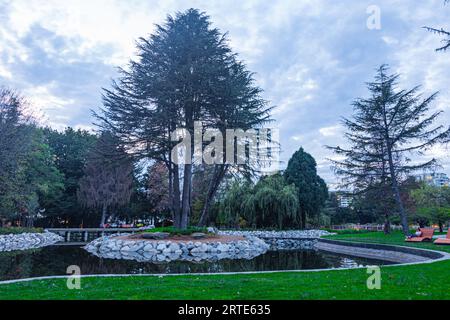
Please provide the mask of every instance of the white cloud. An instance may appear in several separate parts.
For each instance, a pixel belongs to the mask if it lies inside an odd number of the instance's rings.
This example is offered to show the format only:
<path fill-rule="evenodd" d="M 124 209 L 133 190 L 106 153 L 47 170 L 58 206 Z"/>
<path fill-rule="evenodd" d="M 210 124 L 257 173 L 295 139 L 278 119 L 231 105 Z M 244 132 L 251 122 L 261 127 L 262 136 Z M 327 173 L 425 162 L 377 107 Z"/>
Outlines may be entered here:
<path fill-rule="evenodd" d="M 399 43 L 399 42 L 396 38 L 388 36 L 383 36 L 382 39 L 386 44 L 390 45 L 394 45 Z"/>
<path fill-rule="evenodd" d="M 0 0 L 0 48 L 0 75 L 7 84 L 22 90 L 39 109 L 46 113 L 52 126 L 61 128 L 69 124 L 78 128 L 91 128 L 87 110 L 99 104 L 100 87 L 108 85 L 108 78 L 117 76 L 110 66 L 124 66 L 135 53 L 135 40 L 152 32 L 154 23 L 163 23 L 167 15 L 193 7 L 208 12 L 214 26 L 229 32 L 230 45 L 256 74 L 257 83 L 265 90 L 264 97 L 277 107 L 273 113 L 281 130 L 281 140 L 285 162 L 301 145 L 317 159 L 320 174 L 330 182 L 336 180 L 325 158 L 333 156 L 323 145 L 343 145 L 342 128 L 337 124 L 341 116 L 351 116 L 351 101 L 366 94 L 365 83 L 373 78 L 373 70 L 382 63 L 389 63 L 393 70 L 402 73 L 400 86 L 405 89 L 422 83 L 425 95 L 441 91 L 434 107 L 447 111 L 441 123 L 450 123 L 450 79 L 448 75 L 450 68 L 449 53 L 436 53 L 432 50 L 440 45 L 440 37 L 421 28 L 426 25 L 450 28 L 448 17 L 450 7 L 441 6 L 440 1 L 431 0 L 413 4 L 406 0 L 379 0 L 382 16 L 382 31 L 370 31 L 366 27 L 368 1 L 356 1 L 339 3 L 320 0 L 291 0 L 270 2 L 257 0 L 216 2 L 197 0 L 186 2 L 172 0 L 156 1 L 134 0 L 130 1 L 114 0 L 16 0 L 12 1 Z M 78 72 L 53 79 L 49 77 L 31 77 L 44 63 L 27 41 L 35 39 L 34 31 L 37 26 L 62 41 L 63 47 L 56 46 L 52 39 L 40 38 L 36 43 L 46 56 L 46 63 L 53 63 L 66 72 Z M 64 68 L 79 63 L 84 69 L 78 71 Z M 438 156 L 449 158 L 447 154 L 437 151 Z M 74 85 L 75 76 L 84 80 Z"/>
<path fill-rule="evenodd" d="M 339 125 L 333 125 L 335 126 L 324 127 L 319 129 L 320 134 L 325 137 L 329 137 L 336 136 L 342 132 L 342 127 Z"/>
<path fill-rule="evenodd" d="M 12 74 L 5 66 L 1 64 L 1 61 L 0 63 L 0 77 L 2 77 L 10 80 L 11 78 L 12 80 Z"/>

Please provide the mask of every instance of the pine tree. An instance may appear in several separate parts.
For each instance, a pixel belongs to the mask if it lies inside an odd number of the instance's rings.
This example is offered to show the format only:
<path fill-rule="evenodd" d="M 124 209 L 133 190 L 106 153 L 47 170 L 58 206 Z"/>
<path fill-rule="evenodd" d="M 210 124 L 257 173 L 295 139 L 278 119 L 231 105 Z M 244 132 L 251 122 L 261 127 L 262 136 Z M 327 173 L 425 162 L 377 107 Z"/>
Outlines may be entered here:
<path fill-rule="evenodd" d="M 121 70 L 122 78 L 114 82 L 111 90 L 105 90 L 104 99 L 104 107 L 101 114 L 97 116 L 101 127 L 112 132 L 119 139 L 128 152 L 139 158 L 147 158 L 165 163 L 169 171 L 169 195 L 176 228 L 187 228 L 191 212 L 193 143 L 182 169 L 172 156 L 172 150 L 176 144 L 169 135 L 177 128 L 184 128 L 193 138 L 194 122 L 201 121 L 208 127 L 213 127 L 223 132 L 227 129 L 239 128 L 244 130 L 257 127 L 269 120 L 269 111 L 264 100 L 260 98 L 261 89 L 254 85 L 253 76 L 237 58 L 228 45 L 226 36 L 221 34 L 218 29 L 212 28 L 208 16 L 194 9 L 190 9 L 183 13 L 178 13 L 175 17 L 169 16 L 164 25 L 157 25 L 155 33 L 146 39 L 140 39 L 138 45 L 138 60 L 130 62 L 130 71 Z M 220 183 L 229 167 L 225 165 L 217 165 L 211 180 L 208 194 L 201 220 L 206 222 L 208 209 Z"/>
<path fill-rule="evenodd" d="M 431 105 L 435 98 L 436 93 L 422 100 L 418 93 L 419 87 L 408 90 L 397 90 L 398 75 L 389 75 L 387 66 L 383 65 L 377 71 L 375 81 L 367 84 L 372 96 L 365 99 L 358 99 L 353 103 L 354 113 L 353 119 L 343 119 L 343 125 L 348 129 L 345 135 L 349 143 L 349 148 L 329 147 L 344 160 L 332 160 L 337 174 L 343 177 L 343 185 L 351 186 L 357 190 L 367 190 L 375 186 L 384 191 L 387 184 L 391 190 L 389 196 L 394 198 L 400 216 L 404 234 L 409 233 L 407 216 L 401 196 L 400 185 L 412 172 L 434 167 L 438 164 L 436 159 L 423 162 L 411 160 L 412 156 L 418 156 L 436 144 L 448 142 L 450 135 L 450 129 L 440 125 L 434 125 L 435 120 L 441 115 L 441 111 L 431 112 Z"/>

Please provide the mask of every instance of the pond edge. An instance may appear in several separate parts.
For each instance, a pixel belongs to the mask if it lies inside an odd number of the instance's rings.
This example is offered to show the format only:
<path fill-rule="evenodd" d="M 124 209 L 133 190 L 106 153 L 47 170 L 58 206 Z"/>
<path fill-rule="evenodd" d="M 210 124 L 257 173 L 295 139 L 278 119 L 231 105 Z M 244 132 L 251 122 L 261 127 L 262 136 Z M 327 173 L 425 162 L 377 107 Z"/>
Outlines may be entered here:
<path fill-rule="evenodd" d="M 360 266 L 362 267 L 344 268 L 312 269 L 308 270 L 284 270 L 262 271 L 231 272 L 217 273 L 200 273 L 178 274 L 111 274 L 89 275 L 80 275 L 80 278 L 110 278 L 133 277 L 156 277 L 191 276 L 208 276 L 239 275 L 286 273 L 297 273 L 320 272 L 334 271 L 349 270 L 366 269 L 368 266 Z M 330 241 L 337 242 L 341 245 L 351 247 L 383 246 L 385 250 L 390 249 L 390 251 L 403 250 L 401 251 L 412 249 L 418 254 L 420 253 L 430 255 L 441 256 L 438 258 L 430 258 L 424 261 L 407 263 L 403 263 L 381 266 L 384 268 L 391 268 L 401 266 L 424 264 L 433 263 L 448 260 L 450 259 L 450 254 L 442 251 L 393 245 L 368 243 L 325 239 L 316 239 L 320 242 L 326 242 Z M 65 279 L 73 278 L 71 275 L 66 275 L 62 276 L 49 276 L 0 281 L 0 285 L 4 285 L 25 282 L 46 280 Z"/>

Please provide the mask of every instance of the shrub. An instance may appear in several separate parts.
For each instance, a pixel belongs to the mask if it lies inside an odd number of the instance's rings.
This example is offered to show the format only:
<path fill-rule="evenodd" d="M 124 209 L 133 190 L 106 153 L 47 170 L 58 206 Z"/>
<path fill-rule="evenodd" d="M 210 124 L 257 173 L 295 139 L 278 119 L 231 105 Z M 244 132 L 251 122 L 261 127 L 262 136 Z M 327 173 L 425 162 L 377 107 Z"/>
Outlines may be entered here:
<path fill-rule="evenodd" d="M 0 235 L 13 234 L 32 233 L 42 233 L 44 229 L 40 228 L 31 228 L 13 227 L 8 227 L 6 228 L 0 228 Z"/>
<path fill-rule="evenodd" d="M 366 230 L 347 229 L 333 230 L 335 229 L 324 228 L 323 230 L 333 233 L 342 234 L 362 234 L 367 233 L 374 232 L 376 231 Z"/>
<path fill-rule="evenodd" d="M 207 228 L 205 227 L 197 227 L 193 226 L 189 227 L 186 229 L 177 229 L 172 226 L 168 226 L 170 227 L 160 227 L 152 229 L 146 230 L 145 232 L 155 233 L 156 232 L 165 232 L 170 234 L 171 235 L 189 235 L 196 232 L 207 233 Z"/>

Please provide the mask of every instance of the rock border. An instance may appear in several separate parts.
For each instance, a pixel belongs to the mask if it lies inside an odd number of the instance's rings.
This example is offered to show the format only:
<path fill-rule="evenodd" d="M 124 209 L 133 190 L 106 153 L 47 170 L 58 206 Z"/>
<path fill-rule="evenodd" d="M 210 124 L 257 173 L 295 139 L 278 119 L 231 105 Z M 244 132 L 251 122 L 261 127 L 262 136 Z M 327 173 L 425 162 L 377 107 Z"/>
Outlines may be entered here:
<path fill-rule="evenodd" d="M 442 259 L 450 257 L 449 255 L 439 251 L 434 251 L 425 249 L 410 247 L 391 245 L 371 243 L 353 242 L 341 240 L 323 239 L 319 239 L 314 247 L 319 250 L 367 258 L 392 262 L 399 264 L 420 263 Z"/>
<path fill-rule="evenodd" d="M 62 237 L 54 233 L 49 232 L 45 231 L 44 233 L 26 233 L 16 234 L 0 235 L 0 252 L 20 251 L 39 248 L 52 245 L 56 243 L 64 240 Z"/>
<path fill-rule="evenodd" d="M 312 230 L 298 230 L 276 231 L 275 230 L 269 231 L 263 231 L 259 230 L 251 231 L 229 230 L 222 231 L 218 231 L 218 234 L 223 235 L 246 236 L 252 236 L 257 237 L 263 239 L 317 239 L 323 236 L 333 235 L 335 234 L 324 230 L 318 230 L 314 229 Z"/>
<path fill-rule="evenodd" d="M 266 252 L 271 247 L 262 240 L 256 237 L 246 236 L 244 240 L 221 242 L 216 239 L 197 241 L 190 241 L 184 242 L 180 241 L 160 240 L 155 241 L 141 240 L 134 240 L 119 239 L 125 234 L 116 234 L 116 235 L 99 238 L 91 242 L 84 247 L 85 250 L 101 258 L 134 260 L 141 262 L 158 262 L 183 261 L 215 261 L 223 259 L 251 259 Z"/>

